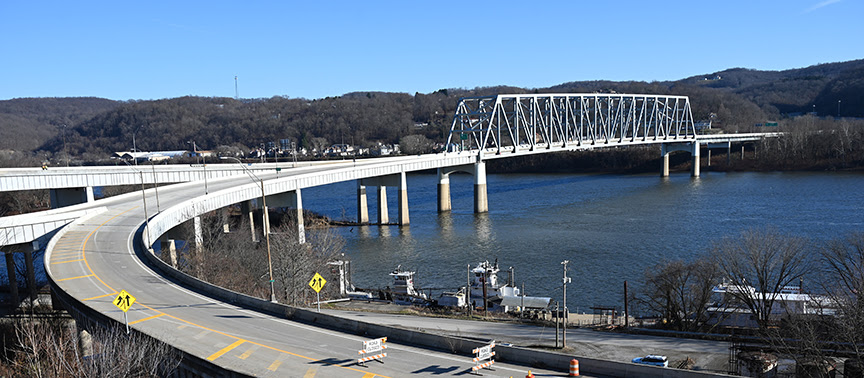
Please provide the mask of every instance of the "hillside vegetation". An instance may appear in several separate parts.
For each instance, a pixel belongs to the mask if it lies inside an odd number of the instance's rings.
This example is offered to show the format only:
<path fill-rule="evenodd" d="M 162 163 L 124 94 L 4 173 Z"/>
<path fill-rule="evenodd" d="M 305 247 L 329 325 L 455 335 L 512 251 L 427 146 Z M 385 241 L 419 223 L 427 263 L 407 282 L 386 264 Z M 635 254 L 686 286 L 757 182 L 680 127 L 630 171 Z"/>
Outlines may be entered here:
<path fill-rule="evenodd" d="M 28 98 L 0 101 L 0 165 L 35 165 L 47 160 L 55 164 L 65 160 L 64 150 L 72 156 L 73 164 L 106 159 L 112 152 L 132 149 L 134 139 L 139 150 L 187 150 L 193 140 L 200 149 L 215 149 L 221 146 L 231 146 L 247 151 L 264 143 L 289 139 L 308 149 L 343 143 L 366 147 L 379 143 L 397 143 L 406 135 L 421 135 L 435 142 L 444 142 L 459 97 L 505 93 L 579 92 L 672 94 L 690 96 L 695 119 L 712 119 L 715 127 L 731 132 L 757 131 L 753 125 L 767 120 L 780 121 L 781 129 L 793 123 L 795 117 L 815 110 L 819 119 L 833 121 L 839 100 L 842 117 L 864 117 L 864 59 L 781 71 L 762 71 L 738 68 L 667 82 L 621 82 L 599 81 L 570 82 L 547 88 L 528 89 L 503 86 L 471 89 L 444 89 L 428 94 L 361 92 L 314 100 L 278 97 L 263 99 L 243 99 L 200 97 L 187 97 L 148 101 L 114 101 L 96 98 Z"/>

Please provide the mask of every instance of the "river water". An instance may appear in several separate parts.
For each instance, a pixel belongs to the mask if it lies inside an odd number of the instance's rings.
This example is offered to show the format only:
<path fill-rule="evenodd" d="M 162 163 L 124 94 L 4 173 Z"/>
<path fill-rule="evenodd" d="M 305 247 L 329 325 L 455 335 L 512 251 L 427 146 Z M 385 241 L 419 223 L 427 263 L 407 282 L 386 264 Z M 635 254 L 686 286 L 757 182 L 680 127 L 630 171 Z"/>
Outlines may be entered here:
<path fill-rule="evenodd" d="M 423 288 L 452 289 L 465 285 L 468 265 L 498 259 L 501 269 L 498 279 L 507 280 L 509 266 L 514 268 L 517 285 L 525 285 L 527 295 L 550 296 L 554 301 L 562 299 L 562 260 L 569 260 L 568 309 L 588 312 L 591 306 L 623 306 L 623 282 L 628 279 L 631 290 L 639 290 L 645 269 L 665 260 L 690 260 L 706 254 L 713 243 L 747 229 L 771 227 L 783 233 L 810 238 L 814 243 L 842 236 L 851 231 L 864 231 L 864 173 L 729 173 L 707 172 L 695 180 L 682 173 L 664 179 L 655 175 L 505 174 L 488 176 L 489 213 L 473 214 L 473 177 L 466 175 L 451 175 L 452 212 L 439 215 L 436 210 L 437 177 L 433 174 L 408 175 L 410 227 L 386 226 L 343 227 L 336 231 L 347 240 L 346 254 L 352 261 L 353 282 L 357 287 L 376 288 L 391 284 L 388 274 L 400 264 L 417 272 L 415 282 Z M 351 182 L 304 190 L 304 208 L 338 219 L 356 220 L 356 184 Z M 391 220 L 396 220 L 396 188 L 387 188 Z M 369 190 L 370 220 L 376 220 L 376 191 Z"/>

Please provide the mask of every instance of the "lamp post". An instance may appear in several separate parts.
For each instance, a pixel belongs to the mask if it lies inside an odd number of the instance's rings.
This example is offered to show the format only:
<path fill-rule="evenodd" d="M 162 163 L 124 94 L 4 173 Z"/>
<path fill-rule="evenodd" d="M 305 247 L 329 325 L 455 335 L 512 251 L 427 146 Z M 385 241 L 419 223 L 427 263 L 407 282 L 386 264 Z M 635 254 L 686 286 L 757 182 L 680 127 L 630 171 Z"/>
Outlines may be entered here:
<path fill-rule="evenodd" d="M 146 126 L 144 125 L 140 125 L 140 126 L 136 128 L 133 132 L 132 136 L 133 142 L 133 152 L 136 153 L 138 152 L 136 144 L 136 135 L 139 130 L 144 127 Z M 138 160 L 137 156 L 134 157 L 135 161 L 135 165 L 138 165 Z"/>
<path fill-rule="evenodd" d="M 841 100 L 838 100 L 837 111 L 837 118 L 840 118 L 840 108 Z"/>
<path fill-rule="evenodd" d="M 271 251 L 269 233 L 269 216 L 267 206 L 263 180 L 245 167 L 240 159 L 233 157 L 220 157 L 221 160 L 226 160 L 230 159 L 235 160 L 253 181 L 258 181 L 260 185 L 262 201 L 264 222 L 264 230 L 268 259 L 270 291 L 270 301 L 276 303 L 274 284 L 272 264 Z"/>
<path fill-rule="evenodd" d="M 561 263 L 563 266 L 563 319 L 564 317 L 563 325 L 562 344 L 562 348 L 566 348 L 566 340 L 567 318 L 566 293 L 567 283 L 571 282 L 570 278 L 567 275 L 567 265 L 569 262 L 569 260 L 565 260 Z"/>

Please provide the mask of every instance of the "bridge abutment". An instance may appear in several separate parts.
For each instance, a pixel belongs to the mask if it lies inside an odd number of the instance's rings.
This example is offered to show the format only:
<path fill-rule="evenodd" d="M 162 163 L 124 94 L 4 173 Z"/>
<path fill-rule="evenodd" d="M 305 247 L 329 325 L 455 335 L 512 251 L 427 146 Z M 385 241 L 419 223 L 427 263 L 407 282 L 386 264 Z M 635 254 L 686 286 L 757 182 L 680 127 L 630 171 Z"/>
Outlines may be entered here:
<path fill-rule="evenodd" d="M 84 203 L 93 202 L 94 198 L 93 187 L 87 186 L 88 187 L 67 188 L 49 189 L 50 206 L 53 209 Z"/>

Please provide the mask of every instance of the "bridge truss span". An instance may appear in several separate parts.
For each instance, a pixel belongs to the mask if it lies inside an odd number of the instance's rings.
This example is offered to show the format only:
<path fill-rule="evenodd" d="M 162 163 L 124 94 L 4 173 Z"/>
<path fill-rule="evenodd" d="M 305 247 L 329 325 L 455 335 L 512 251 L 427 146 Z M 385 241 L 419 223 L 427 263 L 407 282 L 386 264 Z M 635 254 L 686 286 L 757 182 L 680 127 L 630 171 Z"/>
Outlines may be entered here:
<path fill-rule="evenodd" d="M 688 96 L 628 94 L 515 94 L 461 98 L 457 106 L 447 143 L 449 149 L 492 151 L 499 154 L 505 152 L 533 151 L 540 148 L 585 149 L 618 145 L 674 142 L 683 142 L 697 139 Z"/>

